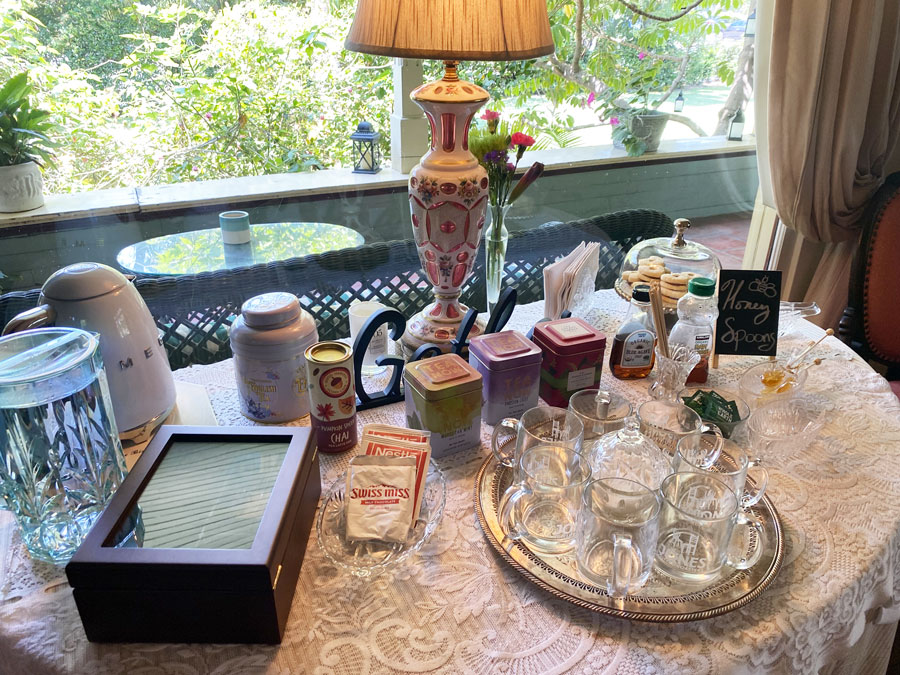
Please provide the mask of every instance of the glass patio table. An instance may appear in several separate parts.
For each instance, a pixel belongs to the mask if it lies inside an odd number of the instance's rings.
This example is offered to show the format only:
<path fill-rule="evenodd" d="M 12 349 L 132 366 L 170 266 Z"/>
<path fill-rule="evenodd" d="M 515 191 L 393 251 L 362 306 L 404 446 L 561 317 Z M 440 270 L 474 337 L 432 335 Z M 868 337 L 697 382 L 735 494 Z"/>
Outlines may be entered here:
<path fill-rule="evenodd" d="M 283 222 L 251 225 L 251 242 L 246 244 L 223 244 L 220 227 L 166 235 L 135 243 L 119 251 L 116 261 L 124 270 L 141 275 L 162 276 L 178 275 L 242 267 L 359 246 L 364 243 L 364 237 L 350 228 L 335 224 L 311 222 Z"/>

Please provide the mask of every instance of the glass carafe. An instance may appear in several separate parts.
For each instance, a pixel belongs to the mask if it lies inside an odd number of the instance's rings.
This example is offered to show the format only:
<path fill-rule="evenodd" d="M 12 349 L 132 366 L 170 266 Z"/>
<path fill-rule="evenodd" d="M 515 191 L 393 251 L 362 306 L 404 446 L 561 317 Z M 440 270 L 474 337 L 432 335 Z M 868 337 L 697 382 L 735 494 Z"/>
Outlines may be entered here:
<path fill-rule="evenodd" d="M 63 565 L 74 553 L 125 476 L 125 463 L 110 401 L 97 335 L 76 328 L 46 328 L 15 333 L 0 340 L 0 504 L 14 513 L 28 551 L 34 558 Z"/>
<path fill-rule="evenodd" d="M 655 491 L 664 478 L 671 472 L 671 458 L 664 452 L 649 438 L 640 432 L 640 423 L 637 417 L 632 415 L 626 418 L 622 429 L 604 435 L 594 444 L 589 458 L 592 466 L 594 478 L 626 478 L 637 482 Z"/>

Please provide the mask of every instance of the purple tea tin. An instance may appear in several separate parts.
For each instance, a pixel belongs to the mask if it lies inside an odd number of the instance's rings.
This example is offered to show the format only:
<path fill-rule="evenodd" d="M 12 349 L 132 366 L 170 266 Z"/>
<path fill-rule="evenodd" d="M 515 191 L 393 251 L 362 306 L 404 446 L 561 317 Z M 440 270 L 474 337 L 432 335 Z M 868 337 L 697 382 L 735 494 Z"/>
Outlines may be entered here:
<path fill-rule="evenodd" d="M 475 337 L 471 339 L 469 349 L 469 363 L 482 374 L 484 403 L 482 410 L 482 418 L 485 423 L 492 425 L 507 417 L 519 417 L 527 410 L 537 405 L 538 400 L 542 351 L 518 331 L 509 330 Z"/>

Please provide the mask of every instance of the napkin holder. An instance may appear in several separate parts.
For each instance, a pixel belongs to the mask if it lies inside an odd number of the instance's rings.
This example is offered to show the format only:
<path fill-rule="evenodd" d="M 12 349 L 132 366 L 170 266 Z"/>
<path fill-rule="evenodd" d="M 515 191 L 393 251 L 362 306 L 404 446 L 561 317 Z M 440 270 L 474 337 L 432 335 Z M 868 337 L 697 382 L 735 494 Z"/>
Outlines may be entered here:
<path fill-rule="evenodd" d="M 279 643 L 283 635 L 321 490 L 317 452 L 308 428 L 186 427 L 162 426 L 65 569 L 88 640 L 98 642 Z"/>

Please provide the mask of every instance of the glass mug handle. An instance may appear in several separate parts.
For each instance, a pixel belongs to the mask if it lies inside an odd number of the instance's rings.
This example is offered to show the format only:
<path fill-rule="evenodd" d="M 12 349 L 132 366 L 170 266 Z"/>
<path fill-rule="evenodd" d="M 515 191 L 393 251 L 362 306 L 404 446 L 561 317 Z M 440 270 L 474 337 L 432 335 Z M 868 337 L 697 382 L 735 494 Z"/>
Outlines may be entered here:
<path fill-rule="evenodd" d="M 703 422 L 699 430 L 699 434 L 711 434 L 715 436 L 714 446 L 712 451 L 704 459 L 699 465 L 702 469 L 708 469 L 712 467 L 718 459 L 724 446 L 724 437 L 722 432 L 716 424 Z"/>
<path fill-rule="evenodd" d="M 508 449 L 511 445 L 512 450 L 508 452 L 502 452 L 498 444 L 498 439 L 499 435 L 503 430 L 515 436 L 518 434 L 519 421 L 514 418 L 503 418 L 494 428 L 491 440 L 491 450 L 498 462 L 502 465 L 508 467 L 513 467 L 515 462 L 515 453 L 516 443 L 507 442 L 505 446 Z"/>
<path fill-rule="evenodd" d="M 733 529 L 730 546 L 726 556 L 727 564 L 738 570 L 748 569 L 757 563 L 763 550 L 763 526 L 760 520 L 739 509 L 734 525 L 735 529 L 739 527 L 746 530 L 743 536 L 736 537 Z M 749 541 L 750 530 L 755 530 L 756 536 L 756 546 L 744 557 L 747 552 L 744 546 L 734 547 L 735 540 L 742 542 Z"/>
<path fill-rule="evenodd" d="M 516 521 L 515 513 L 517 505 L 520 499 L 531 494 L 531 490 L 526 487 L 523 483 L 512 484 L 501 497 L 498 510 L 500 515 L 500 522 L 501 528 L 506 534 L 508 538 L 514 541 L 521 539 L 524 535 Z"/>
<path fill-rule="evenodd" d="M 741 497 L 741 504 L 742 508 L 748 508 L 753 506 L 759 502 L 764 495 L 767 485 L 769 477 L 768 471 L 762 464 L 762 460 L 758 458 L 753 458 L 748 462 L 747 477 L 752 479 L 756 486 L 754 491 L 749 490 L 745 482 L 743 494 Z"/>
<path fill-rule="evenodd" d="M 611 598 L 625 598 L 635 576 L 639 574 L 642 564 L 640 552 L 634 545 L 630 535 L 615 532 L 612 536 L 613 542 L 613 550 L 611 572 L 607 585 L 607 592 Z"/>

